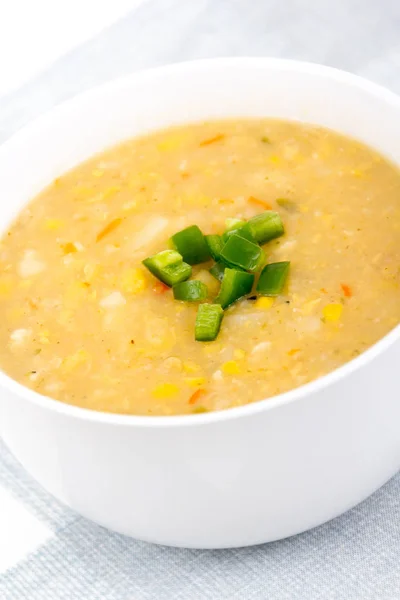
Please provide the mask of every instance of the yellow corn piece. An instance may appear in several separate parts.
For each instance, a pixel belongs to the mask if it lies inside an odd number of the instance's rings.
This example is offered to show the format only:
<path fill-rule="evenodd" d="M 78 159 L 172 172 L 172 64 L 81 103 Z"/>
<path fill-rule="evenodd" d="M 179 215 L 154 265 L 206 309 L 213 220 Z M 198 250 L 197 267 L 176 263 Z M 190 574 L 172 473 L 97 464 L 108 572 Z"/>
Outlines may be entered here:
<path fill-rule="evenodd" d="M 86 298 L 88 290 L 88 287 L 82 282 L 74 281 L 67 288 L 64 296 L 64 300 L 66 305 L 74 305 L 78 304 Z"/>
<path fill-rule="evenodd" d="M 267 310 L 271 308 L 273 306 L 275 299 L 271 297 L 261 297 L 256 300 L 255 305 L 254 305 L 256 309 L 263 310 Z"/>
<path fill-rule="evenodd" d="M 343 305 L 338 303 L 330 303 L 332 304 L 327 304 L 323 309 L 323 316 L 326 322 L 335 322 L 339 320 L 342 314 L 343 309 Z"/>
<path fill-rule="evenodd" d="M 92 172 L 92 176 L 98 178 L 102 177 L 104 174 L 104 170 L 98 169 L 94 169 Z"/>
<path fill-rule="evenodd" d="M 313 311 L 316 306 L 321 302 L 321 298 L 316 298 L 318 299 L 311 300 L 303 304 L 302 310 L 302 314 L 305 315 L 310 315 Z"/>
<path fill-rule="evenodd" d="M 277 165 L 279 165 L 281 162 L 281 158 L 279 156 L 275 155 L 271 155 L 269 158 L 269 160 L 272 164 Z"/>
<path fill-rule="evenodd" d="M 54 218 L 46 218 L 44 222 L 44 229 L 48 231 L 54 231 L 58 230 L 63 227 L 65 223 L 62 219 Z"/>
<path fill-rule="evenodd" d="M 105 200 L 109 199 L 115 195 L 117 193 L 121 191 L 121 187 L 119 186 L 110 186 L 110 187 L 106 189 L 103 193 L 103 199 Z"/>
<path fill-rule="evenodd" d="M 185 378 L 184 381 L 187 385 L 194 387 L 198 387 L 202 386 L 206 382 L 206 378 L 204 377 L 193 377 L 189 378 Z"/>
<path fill-rule="evenodd" d="M 43 344 L 47 344 L 50 343 L 50 334 L 49 330 L 45 329 L 41 331 L 39 335 L 39 342 Z"/>
<path fill-rule="evenodd" d="M 234 350 L 234 358 L 239 360 L 243 360 L 246 356 L 246 352 L 242 349 L 238 348 Z"/>
<path fill-rule="evenodd" d="M 238 363 L 236 361 L 232 360 L 224 363 L 221 368 L 224 374 L 229 375 L 236 375 L 240 374 L 241 370 Z"/>
<path fill-rule="evenodd" d="M 87 362 L 90 358 L 90 356 L 86 350 L 81 349 L 76 352 L 66 357 L 63 361 L 61 367 L 66 372 L 70 372 L 79 366 Z"/>
<path fill-rule="evenodd" d="M 77 200 L 85 200 L 93 196 L 94 192 L 93 188 L 90 188 L 86 186 L 79 185 L 78 184 L 73 191 L 74 198 Z"/>
<path fill-rule="evenodd" d="M 7 277 L 3 277 L 1 278 L 0 279 L 0 296 L 5 296 L 9 295 L 12 289 L 12 283 L 11 278 Z"/>
<path fill-rule="evenodd" d="M 200 371 L 201 369 L 201 367 L 195 363 L 190 361 L 187 361 L 183 363 L 183 369 L 184 369 L 186 373 L 190 374 L 191 373 L 195 373 Z"/>
<path fill-rule="evenodd" d="M 359 169 L 355 169 L 351 170 L 351 175 L 352 175 L 357 178 L 361 178 L 364 177 L 365 173 L 365 172 Z"/>
<path fill-rule="evenodd" d="M 158 399 L 164 399 L 171 398 L 179 392 L 178 385 L 167 383 L 157 385 L 152 391 L 152 396 Z"/>
<path fill-rule="evenodd" d="M 121 273 L 121 286 L 124 292 L 129 293 L 136 294 L 141 292 L 146 289 L 147 284 L 147 280 L 145 275 L 142 269 L 138 268 L 130 268 Z"/>
<path fill-rule="evenodd" d="M 157 145 L 158 150 L 162 152 L 166 152 L 173 151 L 179 148 L 183 144 L 184 138 L 182 134 L 174 133 L 166 137 L 161 141 Z"/>

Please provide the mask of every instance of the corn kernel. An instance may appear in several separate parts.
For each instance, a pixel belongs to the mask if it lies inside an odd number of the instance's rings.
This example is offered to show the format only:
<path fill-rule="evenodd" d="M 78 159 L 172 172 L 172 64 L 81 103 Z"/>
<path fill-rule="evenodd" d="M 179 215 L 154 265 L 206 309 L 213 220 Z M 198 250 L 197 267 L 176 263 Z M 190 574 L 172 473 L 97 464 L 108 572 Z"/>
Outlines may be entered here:
<path fill-rule="evenodd" d="M 124 292 L 129 293 L 136 294 L 142 292 L 146 287 L 147 281 L 144 272 L 139 268 L 131 268 L 124 271 L 121 276 L 121 286 Z"/>
<path fill-rule="evenodd" d="M 186 384 L 192 387 L 198 387 L 202 386 L 206 382 L 206 378 L 204 377 L 193 377 L 189 378 L 185 378 L 184 381 Z"/>
<path fill-rule="evenodd" d="M 50 343 L 49 336 L 50 338 L 50 334 L 49 330 L 45 329 L 41 331 L 39 337 L 39 342 L 43 344 L 47 344 Z"/>
<path fill-rule="evenodd" d="M 12 283 L 11 279 L 7 277 L 4 277 L 0 279 L 0 296 L 8 296 L 11 291 L 12 287 Z"/>
<path fill-rule="evenodd" d="M 343 308 L 342 304 L 336 303 L 332 303 L 327 305 L 323 308 L 323 316 L 325 320 L 326 321 L 331 322 L 335 322 L 339 320 L 342 314 Z"/>
<path fill-rule="evenodd" d="M 171 134 L 163 140 L 157 144 L 158 151 L 164 152 L 173 151 L 177 149 L 181 146 L 183 142 L 183 138 L 182 134 Z"/>
<path fill-rule="evenodd" d="M 233 360 L 224 363 L 221 368 L 225 375 L 235 375 L 240 374 L 241 370 L 237 362 Z"/>
<path fill-rule="evenodd" d="M 50 231 L 54 231 L 58 230 L 63 227 L 65 223 L 62 219 L 54 218 L 46 218 L 44 222 L 44 229 Z"/>
<path fill-rule="evenodd" d="M 81 349 L 74 353 L 68 356 L 63 360 L 62 365 L 62 369 L 67 372 L 69 372 L 88 361 L 90 357 L 86 350 Z"/>
<path fill-rule="evenodd" d="M 152 394 L 155 398 L 160 399 L 164 399 L 169 398 L 175 395 L 179 392 L 179 389 L 177 385 L 168 383 L 163 383 L 165 384 L 160 384 L 157 386 L 152 390 Z"/>
<path fill-rule="evenodd" d="M 195 373 L 199 371 L 200 371 L 201 367 L 195 363 L 190 361 L 187 361 L 183 363 L 183 369 L 184 369 L 186 373 L 190 374 L 191 373 Z"/>
<path fill-rule="evenodd" d="M 266 310 L 270 309 L 273 305 L 275 299 L 271 297 L 261 297 L 256 300 L 255 305 L 254 305 L 256 309 L 262 310 Z"/>
<path fill-rule="evenodd" d="M 275 165 L 279 165 L 281 162 L 281 160 L 279 156 L 275 155 L 271 155 L 269 158 L 270 162 Z"/>
<path fill-rule="evenodd" d="M 246 357 L 246 352 L 242 349 L 239 348 L 235 349 L 233 354 L 235 359 L 242 360 Z"/>

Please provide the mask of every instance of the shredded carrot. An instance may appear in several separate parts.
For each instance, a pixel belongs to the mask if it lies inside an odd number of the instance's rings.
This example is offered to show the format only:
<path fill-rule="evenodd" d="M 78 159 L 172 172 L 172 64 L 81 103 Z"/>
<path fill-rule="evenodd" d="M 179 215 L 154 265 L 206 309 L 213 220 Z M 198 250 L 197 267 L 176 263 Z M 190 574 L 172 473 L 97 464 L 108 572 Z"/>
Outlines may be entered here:
<path fill-rule="evenodd" d="M 96 242 L 98 242 L 113 231 L 122 223 L 122 219 L 121 218 L 117 218 L 115 219 L 114 219 L 105 226 L 98 234 L 96 238 Z"/>
<path fill-rule="evenodd" d="M 251 195 L 248 199 L 249 202 L 259 205 L 268 210 L 272 209 L 272 205 L 266 201 L 262 200 L 252 196 Z"/>
<path fill-rule="evenodd" d="M 162 294 L 169 290 L 170 288 L 165 284 L 161 282 L 157 282 L 154 286 L 153 288 L 153 292 L 158 295 Z"/>
<path fill-rule="evenodd" d="M 200 145 L 200 147 L 206 146 L 220 141 L 224 139 L 225 137 L 226 136 L 222 134 L 218 134 L 213 137 L 202 141 L 199 145 Z"/>
<path fill-rule="evenodd" d="M 205 395 L 207 393 L 205 389 L 199 388 L 201 389 L 196 390 L 190 397 L 189 400 L 189 404 L 192 405 L 194 404 L 199 400 L 201 396 Z"/>
<path fill-rule="evenodd" d="M 297 353 L 300 352 L 300 348 L 293 348 L 286 353 L 290 356 L 292 356 Z"/>
<path fill-rule="evenodd" d="M 342 283 L 340 284 L 343 291 L 345 297 L 349 298 L 353 296 L 350 286 Z"/>

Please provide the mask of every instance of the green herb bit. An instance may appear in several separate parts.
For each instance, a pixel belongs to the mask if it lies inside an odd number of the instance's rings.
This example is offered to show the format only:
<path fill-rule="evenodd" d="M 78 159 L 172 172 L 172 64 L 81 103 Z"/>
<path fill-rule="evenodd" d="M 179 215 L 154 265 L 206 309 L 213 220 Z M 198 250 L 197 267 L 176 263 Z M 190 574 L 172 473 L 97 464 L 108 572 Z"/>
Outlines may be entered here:
<path fill-rule="evenodd" d="M 182 255 L 184 261 L 191 265 L 202 263 L 210 259 L 210 252 L 204 236 L 197 225 L 192 225 L 178 232 L 171 237 L 172 246 Z"/>
<path fill-rule="evenodd" d="M 236 269 L 226 268 L 224 274 L 222 281 L 220 292 L 215 301 L 218 304 L 224 309 L 244 296 L 250 293 L 254 282 L 254 274 L 244 272 Z"/>
<path fill-rule="evenodd" d="M 235 233 L 227 241 L 221 253 L 221 259 L 229 265 L 232 265 L 248 271 L 255 272 L 260 270 L 265 260 L 265 253 L 259 246 Z"/>
<path fill-rule="evenodd" d="M 206 285 L 202 282 L 198 280 L 193 280 L 189 281 L 185 281 L 177 284 L 173 286 L 173 294 L 175 299 L 188 302 L 198 302 L 206 299 L 208 294 L 208 290 Z"/>
<path fill-rule="evenodd" d="M 176 250 L 165 250 L 142 261 L 144 266 L 156 277 L 168 286 L 172 286 L 183 281 L 184 281 L 190 277 L 192 270 L 190 266 L 184 262 L 182 257 Z"/>
<path fill-rule="evenodd" d="M 250 231 L 255 241 L 260 244 L 264 244 L 273 239 L 281 236 L 284 232 L 283 224 L 279 213 L 272 211 L 267 211 L 251 218 L 247 223 Z"/>
<path fill-rule="evenodd" d="M 281 207 L 288 212 L 293 213 L 298 212 L 298 205 L 293 201 L 289 199 L 285 198 L 276 198 L 276 203 Z"/>
<path fill-rule="evenodd" d="M 265 266 L 260 275 L 256 290 L 260 295 L 267 296 L 276 296 L 282 293 L 284 287 L 288 276 L 290 265 L 290 261 L 284 261 L 269 264 Z"/>
<path fill-rule="evenodd" d="M 266 144 L 270 144 L 271 142 L 270 138 L 266 136 L 262 136 L 261 138 L 261 142 L 265 143 Z"/>
<path fill-rule="evenodd" d="M 214 341 L 218 335 L 223 317 L 224 313 L 222 307 L 218 304 L 200 304 L 197 313 L 195 327 L 195 337 L 196 341 Z"/>
<path fill-rule="evenodd" d="M 249 227 L 247 222 L 243 221 L 239 221 L 238 223 L 231 228 L 226 230 L 222 236 L 223 241 L 225 244 L 232 235 L 239 235 L 244 238 L 250 241 L 255 242 L 255 240 Z"/>
<path fill-rule="evenodd" d="M 219 259 L 220 253 L 224 244 L 220 235 L 206 235 L 205 238 L 209 251 L 210 254 L 213 259 L 217 261 Z"/>
<path fill-rule="evenodd" d="M 213 265 L 213 266 L 209 271 L 212 276 L 216 279 L 221 282 L 223 278 L 226 267 L 223 263 L 218 262 Z"/>

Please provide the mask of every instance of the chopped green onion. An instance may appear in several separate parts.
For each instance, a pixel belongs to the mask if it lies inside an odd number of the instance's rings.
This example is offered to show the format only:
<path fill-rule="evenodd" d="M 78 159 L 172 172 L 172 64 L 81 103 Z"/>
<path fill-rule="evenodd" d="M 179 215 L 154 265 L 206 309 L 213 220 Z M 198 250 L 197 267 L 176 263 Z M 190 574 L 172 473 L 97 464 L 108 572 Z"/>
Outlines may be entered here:
<path fill-rule="evenodd" d="M 261 140 L 263 143 L 270 144 L 271 142 L 271 141 L 267 136 L 263 136 L 262 138 L 261 136 Z"/>
<path fill-rule="evenodd" d="M 247 222 L 241 221 L 231 228 L 226 230 L 222 236 L 223 241 L 225 244 L 232 235 L 239 235 L 244 238 L 250 241 L 255 242 L 255 240 L 249 227 Z"/>
<path fill-rule="evenodd" d="M 276 201 L 277 204 L 287 211 L 293 213 L 298 212 L 298 208 L 297 204 L 293 201 L 289 199 L 285 198 L 277 198 Z"/>
<path fill-rule="evenodd" d="M 206 235 L 205 238 L 209 251 L 210 254 L 213 259 L 217 261 L 219 259 L 220 253 L 224 244 L 220 235 Z"/>
<path fill-rule="evenodd" d="M 207 298 L 208 292 L 207 286 L 202 282 L 198 280 L 193 280 L 189 281 L 185 281 L 177 284 L 173 286 L 173 294 L 175 299 L 178 300 L 190 302 L 198 302 Z"/>
<path fill-rule="evenodd" d="M 234 269 L 226 268 L 224 274 L 220 291 L 218 296 L 215 301 L 216 303 L 221 305 L 224 310 L 226 308 L 231 304 L 242 297 L 251 292 L 254 281 L 254 274 L 248 273 Z"/>
<path fill-rule="evenodd" d="M 255 216 L 250 219 L 247 224 L 254 239 L 258 244 L 263 244 L 284 234 L 284 229 L 282 221 L 279 213 L 272 211 L 267 211 Z"/>
<path fill-rule="evenodd" d="M 228 240 L 221 253 L 221 259 L 228 264 L 246 270 L 254 272 L 260 269 L 265 259 L 264 251 L 259 246 L 235 233 Z"/>
<path fill-rule="evenodd" d="M 142 261 L 145 267 L 156 277 L 168 286 L 172 286 L 189 278 L 192 271 L 191 267 L 183 261 L 182 256 L 174 250 L 165 250 Z"/>
<path fill-rule="evenodd" d="M 205 238 L 201 231 L 197 225 L 192 225 L 178 232 L 170 238 L 174 248 L 182 255 L 184 261 L 192 265 L 201 263 L 210 259 L 210 253 Z"/>
<path fill-rule="evenodd" d="M 226 267 L 225 265 L 217 261 L 209 271 L 212 276 L 219 281 L 222 281 Z"/>
<path fill-rule="evenodd" d="M 222 307 L 218 304 L 199 304 L 195 326 L 195 337 L 196 341 L 211 341 L 215 340 L 219 332 L 224 313 Z"/>
<path fill-rule="evenodd" d="M 245 221 L 242 220 L 237 218 L 228 218 L 225 220 L 225 224 L 227 231 L 234 229 L 236 229 L 240 226 L 245 224 Z"/>
<path fill-rule="evenodd" d="M 256 291 L 260 294 L 266 296 L 276 296 L 282 293 L 289 271 L 290 265 L 290 261 L 283 261 L 269 264 L 265 266 L 260 275 Z"/>

